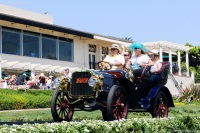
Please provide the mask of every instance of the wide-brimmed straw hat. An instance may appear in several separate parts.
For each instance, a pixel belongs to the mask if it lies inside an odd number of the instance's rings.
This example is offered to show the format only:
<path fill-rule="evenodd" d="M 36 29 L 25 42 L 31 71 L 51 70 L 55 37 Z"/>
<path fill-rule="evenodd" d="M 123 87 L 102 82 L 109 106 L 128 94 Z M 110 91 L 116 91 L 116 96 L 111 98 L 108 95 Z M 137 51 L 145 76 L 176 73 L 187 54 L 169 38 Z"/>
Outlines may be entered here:
<path fill-rule="evenodd" d="M 112 48 L 111 46 L 110 49 L 118 49 L 119 53 L 121 53 L 121 49 L 119 45 L 117 44 L 112 44 Z"/>
<path fill-rule="evenodd" d="M 147 50 L 142 43 L 135 42 L 130 45 L 130 50 L 134 51 L 132 50 L 136 49 L 140 49 L 144 52 L 145 52 L 146 54 Z"/>
<path fill-rule="evenodd" d="M 158 50 L 154 49 L 152 50 L 151 50 L 149 54 L 159 55 L 159 54 Z"/>

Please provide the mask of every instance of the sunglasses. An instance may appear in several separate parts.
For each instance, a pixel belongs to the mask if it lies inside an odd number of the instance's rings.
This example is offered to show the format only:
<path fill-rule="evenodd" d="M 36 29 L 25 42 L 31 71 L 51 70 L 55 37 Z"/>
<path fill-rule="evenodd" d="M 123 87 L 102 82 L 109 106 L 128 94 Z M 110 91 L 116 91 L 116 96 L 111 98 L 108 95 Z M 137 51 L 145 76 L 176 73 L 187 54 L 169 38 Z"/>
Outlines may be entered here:
<path fill-rule="evenodd" d="M 114 48 L 110 50 L 113 50 L 111 51 L 118 50 Z"/>
<path fill-rule="evenodd" d="M 124 56 L 130 56 L 125 54 L 124 54 Z"/>

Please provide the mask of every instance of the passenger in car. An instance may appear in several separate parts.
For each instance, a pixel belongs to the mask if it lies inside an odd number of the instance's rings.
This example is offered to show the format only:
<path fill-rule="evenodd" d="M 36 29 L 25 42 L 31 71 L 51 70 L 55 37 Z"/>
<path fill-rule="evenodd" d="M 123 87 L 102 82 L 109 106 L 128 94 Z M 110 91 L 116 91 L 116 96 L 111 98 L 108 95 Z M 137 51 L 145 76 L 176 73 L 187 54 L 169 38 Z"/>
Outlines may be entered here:
<path fill-rule="evenodd" d="M 112 44 L 112 47 L 110 47 L 110 54 L 106 56 L 104 60 L 103 61 L 110 63 L 108 64 L 112 66 L 111 70 L 118 70 L 122 69 L 124 64 L 125 64 L 125 60 L 124 57 L 119 53 L 121 53 L 121 49 L 118 44 Z"/>
<path fill-rule="evenodd" d="M 126 64 L 130 61 L 132 54 L 133 53 L 129 50 L 125 50 L 124 55 L 123 54 L 125 61 L 125 65 L 124 63 L 123 69 L 127 69 L 126 66 Z"/>
<path fill-rule="evenodd" d="M 135 52 L 135 56 L 132 56 L 130 60 L 127 64 L 126 67 L 132 70 L 134 77 L 133 81 L 135 82 L 135 79 L 141 75 L 142 71 L 145 66 L 152 66 L 152 62 L 150 57 L 146 54 L 147 52 L 146 48 L 143 45 L 143 44 L 135 42 L 134 43 L 130 45 L 130 50 L 134 51 Z"/>
<path fill-rule="evenodd" d="M 159 74 L 154 74 L 151 72 L 157 72 L 161 69 L 162 65 L 162 61 L 159 60 L 159 54 L 158 50 L 154 49 L 150 51 L 149 55 L 152 61 L 152 65 L 150 69 L 151 74 L 150 79 L 150 81 L 155 81 L 159 80 Z"/>
<path fill-rule="evenodd" d="M 154 49 L 150 51 L 149 55 L 152 61 L 152 65 L 150 69 L 150 72 L 154 72 L 159 71 L 162 66 L 162 61 L 159 60 L 159 54 L 158 50 Z"/>

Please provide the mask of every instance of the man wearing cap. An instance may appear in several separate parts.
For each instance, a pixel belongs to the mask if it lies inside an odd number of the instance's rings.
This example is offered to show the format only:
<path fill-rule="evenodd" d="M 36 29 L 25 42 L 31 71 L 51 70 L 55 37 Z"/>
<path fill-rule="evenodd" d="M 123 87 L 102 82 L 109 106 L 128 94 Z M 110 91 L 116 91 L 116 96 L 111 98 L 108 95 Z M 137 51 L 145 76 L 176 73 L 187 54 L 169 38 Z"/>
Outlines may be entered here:
<path fill-rule="evenodd" d="M 121 48 L 118 46 L 120 45 L 114 44 L 113 43 L 111 48 L 110 46 L 110 54 L 106 56 L 104 60 L 103 61 L 107 62 L 112 66 L 111 70 L 118 70 L 122 69 L 124 64 L 125 64 L 125 60 L 123 56 L 119 53 L 121 53 Z"/>

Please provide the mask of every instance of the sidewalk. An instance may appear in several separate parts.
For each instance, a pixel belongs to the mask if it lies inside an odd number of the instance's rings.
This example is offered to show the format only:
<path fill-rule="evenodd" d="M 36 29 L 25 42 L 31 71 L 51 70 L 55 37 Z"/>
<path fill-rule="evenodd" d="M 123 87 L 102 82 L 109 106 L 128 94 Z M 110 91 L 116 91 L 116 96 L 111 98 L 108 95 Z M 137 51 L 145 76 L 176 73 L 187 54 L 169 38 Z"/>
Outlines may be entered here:
<path fill-rule="evenodd" d="M 13 110 L 6 110 L 0 111 L 0 113 L 3 112 L 14 112 L 27 111 L 31 111 L 44 110 L 50 110 L 50 108 L 40 108 L 38 109 L 27 109 Z"/>

